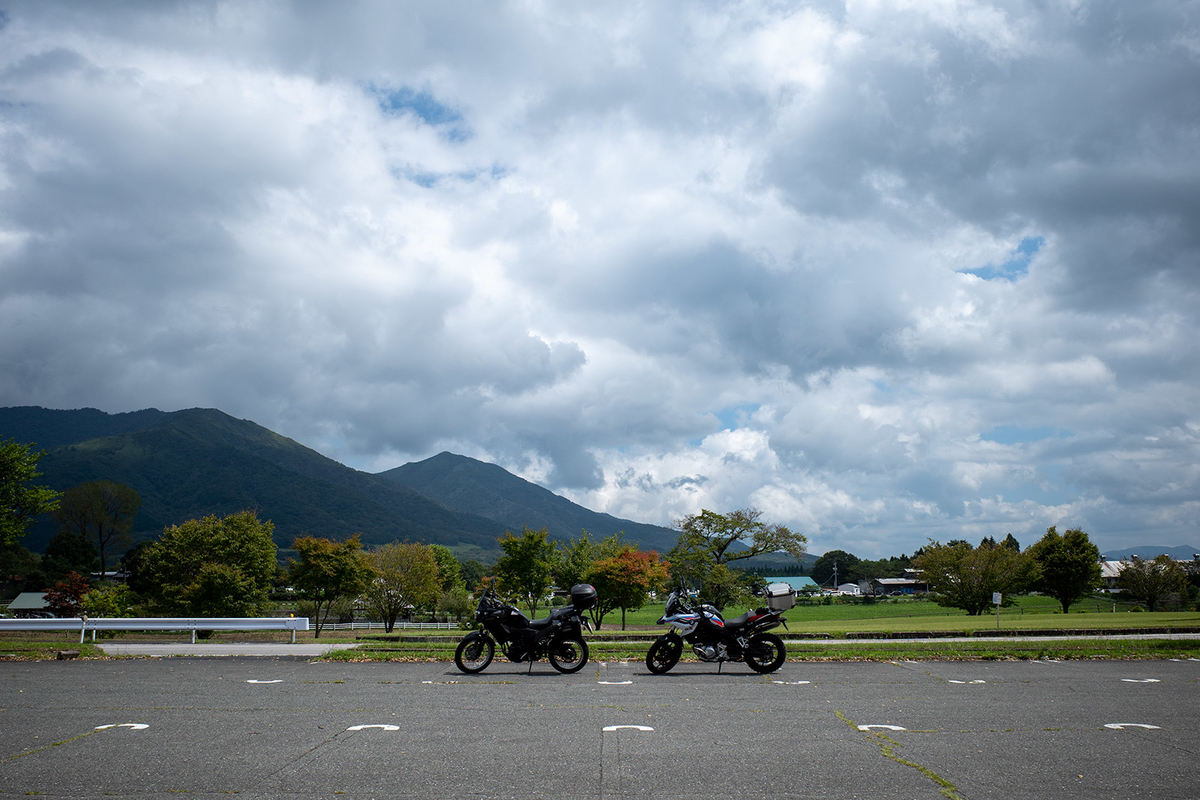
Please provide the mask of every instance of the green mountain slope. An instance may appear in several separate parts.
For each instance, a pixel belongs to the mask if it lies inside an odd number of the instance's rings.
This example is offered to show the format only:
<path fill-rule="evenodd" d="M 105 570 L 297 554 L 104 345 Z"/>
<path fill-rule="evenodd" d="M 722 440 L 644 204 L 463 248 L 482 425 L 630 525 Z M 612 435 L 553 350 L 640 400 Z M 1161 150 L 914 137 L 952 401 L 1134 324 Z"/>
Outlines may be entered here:
<path fill-rule="evenodd" d="M 547 528 L 553 538 L 561 540 L 577 538 L 584 529 L 598 539 L 623 530 L 628 540 L 640 543 L 643 549 L 652 549 L 664 553 L 676 544 L 678 532 L 668 528 L 629 521 L 591 511 L 499 467 L 464 456 L 444 452 L 427 460 L 407 464 L 379 474 L 459 511 L 492 519 L 515 531 L 525 526 L 536 529 Z"/>
<path fill-rule="evenodd" d="M 455 511 L 395 482 L 352 469 L 254 423 L 233 418 L 217 410 L 196 409 L 167 413 L 152 410 L 131 415 L 108 415 L 92 410 L 68 412 L 26 408 L 0 409 L 0 438 L 56 443 L 41 460 L 42 483 L 60 490 L 87 480 L 110 479 L 129 485 L 141 494 L 144 503 L 135 522 L 135 538 L 155 537 L 166 526 L 211 513 L 226 514 L 249 508 L 275 523 L 277 545 L 286 549 L 294 537 L 309 534 L 342 539 L 358 532 L 369 545 L 400 539 L 445 544 L 463 557 L 486 557 L 496 551 L 496 538 L 503 534 L 504 526 L 491 520 Z M 43 520 L 22 542 L 32 549 L 41 549 L 55 530 L 50 520 Z"/>

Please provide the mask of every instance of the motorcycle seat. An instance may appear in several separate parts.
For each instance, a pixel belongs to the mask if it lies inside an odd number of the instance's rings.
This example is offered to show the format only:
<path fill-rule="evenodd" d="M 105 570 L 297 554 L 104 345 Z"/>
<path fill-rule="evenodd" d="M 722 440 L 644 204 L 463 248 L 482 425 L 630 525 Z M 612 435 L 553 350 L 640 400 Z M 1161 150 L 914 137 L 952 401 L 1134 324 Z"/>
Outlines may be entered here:
<path fill-rule="evenodd" d="M 738 617 L 732 619 L 726 620 L 724 626 L 727 630 L 732 628 L 735 629 L 744 625 L 754 615 L 753 612 L 747 611 L 746 613 Z"/>
<path fill-rule="evenodd" d="M 528 623 L 527 627 L 536 630 L 543 629 L 550 626 L 555 621 L 553 616 L 532 620 Z"/>

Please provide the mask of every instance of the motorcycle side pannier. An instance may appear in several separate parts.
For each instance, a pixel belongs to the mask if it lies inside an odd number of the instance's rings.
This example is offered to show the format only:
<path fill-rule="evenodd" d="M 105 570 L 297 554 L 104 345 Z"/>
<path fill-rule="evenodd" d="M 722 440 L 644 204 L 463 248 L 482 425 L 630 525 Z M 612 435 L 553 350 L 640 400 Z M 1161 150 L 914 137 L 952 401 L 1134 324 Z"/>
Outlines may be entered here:
<path fill-rule="evenodd" d="M 594 607 L 597 601 L 597 593 L 594 587 L 589 584 L 577 584 L 571 588 L 570 592 L 572 605 L 578 609 L 588 609 Z"/>
<path fill-rule="evenodd" d="M 795 604 L 795 597 L 791 585 L 781 582 L 772 584 L 766 587 L 764 594 L 766 598 L 768 607 L 774 611 L 784 611 L 793 608 Z"/>

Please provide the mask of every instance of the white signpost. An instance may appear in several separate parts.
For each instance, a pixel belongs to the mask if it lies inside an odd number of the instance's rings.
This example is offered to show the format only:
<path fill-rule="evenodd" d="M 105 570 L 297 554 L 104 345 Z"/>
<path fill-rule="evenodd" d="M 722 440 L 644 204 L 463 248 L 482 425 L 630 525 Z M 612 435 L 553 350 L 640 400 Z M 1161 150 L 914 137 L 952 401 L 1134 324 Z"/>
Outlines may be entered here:
<path fill-rule="evenodd" d="M 998 632 L 1000 629 L 1000 610 L 1002 602 L 1002 592 L 994 592 L 992 598 L 993 602 L 996 606 L 996 628 Z"/>

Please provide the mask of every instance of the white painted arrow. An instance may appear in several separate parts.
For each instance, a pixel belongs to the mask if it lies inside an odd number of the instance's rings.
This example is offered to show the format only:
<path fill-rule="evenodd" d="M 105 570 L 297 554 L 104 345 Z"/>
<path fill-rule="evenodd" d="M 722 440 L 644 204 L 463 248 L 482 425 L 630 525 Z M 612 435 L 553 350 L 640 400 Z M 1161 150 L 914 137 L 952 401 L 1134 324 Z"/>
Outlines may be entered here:
<path fill-rule="evenodd" d="M 598 684 L 603 685 L 629 685 L 633 683 L 629 679 L 624 681 L 597 681 Z"/>
<path fill-rule="evenodd" d="M 1158 679 L 1130 679 L 1126 678 L 1121 680 L 1124 682 L 1151 683 L 1162 682 Z"/>
<path fill-rule="evenodd" d="M 857 726 L 860 731 L 868 731 L 872 729 L 882 729 L 894 731 L 906 731 L 907 729 L 900 726 L 881 724 L 869 724 L 865 725 L 861 725 Z"/>
<path fill-rule="evenodd" d="M 375 728 L 387 731 L 399 731 L 399 726 L 384 724 L 366 724 L 364 725 L 358 725 L 347 728 L 347 731 L 359 731 L 370 728 Z"/>
<path fill-rule="evenodd" d="M 1120 730 L 1126 728 L 1133 727 L 1152 730 L 1155 729 L 1161 729 L 1157 726 L 1137 723 L 1110 723 L 1103 726 L 1108 729 Z"/>
<path fill-rule="evenodd" d="M 253 679 L 249 679 L 245 682 L 253 684 L 273 684 L 282 682 L 282 679 L 264 680 Z"/>
<path fill-rule="evenodd" d="M 781 685 L 807 685 L 812 682 L 805 680 L 789 682 L 783 681 L 773 680 L 771 683 Z"/>
<path fill-rule="evenodd" d="M 654 731 L 652 727 L 640 725 L 614 725 L 612 726 L 607 726 L 602 729 L 603 732 L 610 732 L 622 729 L 633 729 L 641 731 Z"/>

